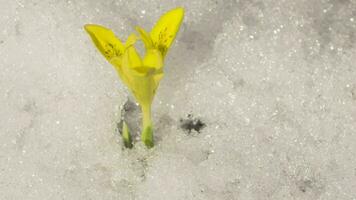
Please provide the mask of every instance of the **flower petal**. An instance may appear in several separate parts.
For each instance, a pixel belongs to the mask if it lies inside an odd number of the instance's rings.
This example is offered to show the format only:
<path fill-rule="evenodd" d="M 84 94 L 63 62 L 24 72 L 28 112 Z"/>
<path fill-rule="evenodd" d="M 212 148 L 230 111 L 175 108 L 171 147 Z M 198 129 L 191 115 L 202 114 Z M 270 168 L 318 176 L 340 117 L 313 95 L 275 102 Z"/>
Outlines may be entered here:
<path fill-rule="evenodd" d="M 116 37 L 114 33 L 110 30 L 100 25 L 89 24 L 84 26 L 85 29 L 90 36 L 94 43 L 98 49 L 109 62 L 112 58 L 121 56 L 122 55 L 124 51 L 124 47 L 122 43 L 119 38 Z"/>
<path fill-rule="evenodd" d="M 154 82 L 151 73 L 145 68 L 137 64 L 142 63 L 141 60 L 135 60 L 140 58 L 139 57 L 134 47 L 132 46 L 125 50 L 123 57 L 121 70 L 123 75 L 127 80 L 127 85 L 134 95 L 136 99 L 140 104 L 149 105 L 151 104 L 153 97 L 153 92 Z"/>
<path fill-rule="evenodd" d="M 154 76 L 153 74 L 154 88 L 153 86 L 154 90 L 153 91 L 155 95 L 156 90 L 158 87 L 161 79 L 163 78 L 164 74 L 163 72 L 160 72 L 156 73 Z"/>
<path fill-rule="evenodd" d="M 184 9 L 182 8 L 177 8 L 170 11 L 169 11 L 162 16 L 160 18 L 150 33 L 150 35 L 155 47 L 161 51 L 163 56 L 165 56 L 172 43 L 175 38 L 178 31 L 182 22 L 184 15 Z"/>
<path fill-rule="evenodd" d="M 126 41 L 125 46 L 125 48 L 129 48 L 127 47 L 134 45 L 136 42 L 138 38 L 137 37 L 135 34 L 130 34 Z"/>
<path fill-rule="evenodd" d="M 130 81 L 128 76 L 130 75 L 125 71 L 123 70 L 123 66 L 121 65 L 122 61 L 122 58 L 120 57 L 116 57 L 111 60 L 111 63 L 115 68 L 119 76 L 124 83 L 128 86 L 130 85 L 130 84 L 129 80 Z"/>
<path fill-rule="evenodd" d="M 161 69 L 163 66 L 163 60 L 161 52 L 156 49 L 147 49 L 146 52 L 145 57 L 143 59 L 143 65 L 144 67 L 153 68 L 157 70 L 157 69 Z"/>
<path fill-rule="evenodd" d="M 134 46 L 130 46 L 125 50 L 124 59 L 123 57 L 123 62 L 125 63 L 124 67 L 133 68 L 137 68 L 142 67 L 142 61 Z"/>
<path fill-rule="evenodd" d="M 137 26 L 136 29 L 138 33 L 139 33 L 142 40 L 144 44 L 146 49 L 150 49 L 153 48 L 153 43 L 151 38 L 149 34 L 150 33 L 148 33 L 143 29 L 142 28 Z"/>

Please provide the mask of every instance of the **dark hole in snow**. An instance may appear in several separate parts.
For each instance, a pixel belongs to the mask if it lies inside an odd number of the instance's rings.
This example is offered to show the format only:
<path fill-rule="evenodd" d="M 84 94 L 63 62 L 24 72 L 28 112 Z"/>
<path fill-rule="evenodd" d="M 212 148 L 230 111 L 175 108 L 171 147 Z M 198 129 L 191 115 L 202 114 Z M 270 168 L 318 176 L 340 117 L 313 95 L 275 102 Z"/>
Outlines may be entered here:
<path fill-rule="evenodd" d="M 309 189 L 313 189 L 313 181 L 311 180 L 302 180 L 299 182 L 299 186 L 298 187 L 301 192 L 306 193 Z"/>
<path fill-rule="evenodd" d="M 129 112 L 127 113 L 133 112 L 137 109 L 138 105 L 137 105 L 132 101 L 128 99 L 125 103 L 123 107 L 122 113 L 123 112 L 124 112 L 123 115 L 125 112 Z"/>
<path fill-rule="evenodd" d="M 180 119 L 180 128 L 181 128 L 186 131 L 189 135 L 193 130 L 197 132 L 198 133 L 207 125 L 198 118 L 195 118 L 190 114 L 189 113 L 186 119 Z"/>

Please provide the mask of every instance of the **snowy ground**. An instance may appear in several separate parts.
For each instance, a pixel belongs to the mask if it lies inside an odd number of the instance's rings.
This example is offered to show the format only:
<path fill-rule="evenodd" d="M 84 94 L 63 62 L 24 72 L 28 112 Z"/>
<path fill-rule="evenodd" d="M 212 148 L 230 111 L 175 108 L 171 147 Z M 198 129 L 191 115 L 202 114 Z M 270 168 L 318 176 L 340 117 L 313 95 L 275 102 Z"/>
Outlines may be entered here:
<path fill-rule="evenodd" d="M 169 1 L 69 0 L 0 0 L 0 199 L 8 200 L 39 199 L 76 199 L 200 200 L 290 200 L 294 199 L 317 200 L 356 200 L 356 2 L 352 0 L 180 0 Z M 129 94 L 118 78 L 114 70 L 95 49 L 82 26 L 87 23 L 99 23 L 111 28 L 124 40 L 137 24 L 149 29 L 161 14 L 177 6 L 186 7 L 186 16 L 181 31 L 166 60 L 165 74 L 154 103 L 156 147 L 147 151 L 138 141 L 132 150 L 124 149 L 116 128 L 120 118 L 120 106 L 124 105 Z M 189 133 L 182 124 L 199 119 L 205 126 L 198 132 L 193 130 Z M 138 111 L 132 102 L 126 115 L 133 117 Z M 131 121 L 132 128 L 138 130 L 136 121 Z"/>

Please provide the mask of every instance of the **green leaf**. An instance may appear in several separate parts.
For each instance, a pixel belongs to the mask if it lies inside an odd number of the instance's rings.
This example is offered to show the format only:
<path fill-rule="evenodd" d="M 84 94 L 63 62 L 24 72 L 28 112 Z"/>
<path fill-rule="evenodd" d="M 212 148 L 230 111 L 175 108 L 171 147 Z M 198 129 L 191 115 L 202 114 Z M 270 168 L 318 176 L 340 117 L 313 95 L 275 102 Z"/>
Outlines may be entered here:
<path fill-rule="evenodd" d="M 133 147 L 131 135 L 128 127 L 126 123 L 126 122 L 123 121 L 122 134 L 123 139 L 124 143 L 124 146 L 127 148 L 131 148 Z"/>

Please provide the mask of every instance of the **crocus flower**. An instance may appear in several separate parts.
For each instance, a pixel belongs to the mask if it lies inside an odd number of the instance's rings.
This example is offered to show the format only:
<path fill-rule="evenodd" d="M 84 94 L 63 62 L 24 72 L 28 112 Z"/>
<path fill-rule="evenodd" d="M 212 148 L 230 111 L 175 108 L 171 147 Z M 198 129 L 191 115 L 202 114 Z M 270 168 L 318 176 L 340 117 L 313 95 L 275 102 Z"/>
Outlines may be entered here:
<path fill-rule="evenodd" d="M 153 28 L 149 33 L 139 27 L 135 27 L 139 34 L 139 37 L 132 33 L 128 38 L 124 45 L 120 40 L 111 30 L 99 25 L 85 25 L 85 29 L 92 39 L 97 48 L 110 63 L 114 66 L 123 82 L 130 90 L 141 107 L 143 125 L 141 139 L 147 147 L 153 147 L 153 127 L 151 117 L 151 106 L 159 83 L 163 76 L 163 71 L 164 59 L 170 47 L 173 42 L 182 22 L 184 14 L 183 8 L 177 8 L 168 12 L 161 17 Z M 142 40 L 145 46 L 145 54 L 142 58 L 138 53 L 134 45 L 138 39 Z"/>

